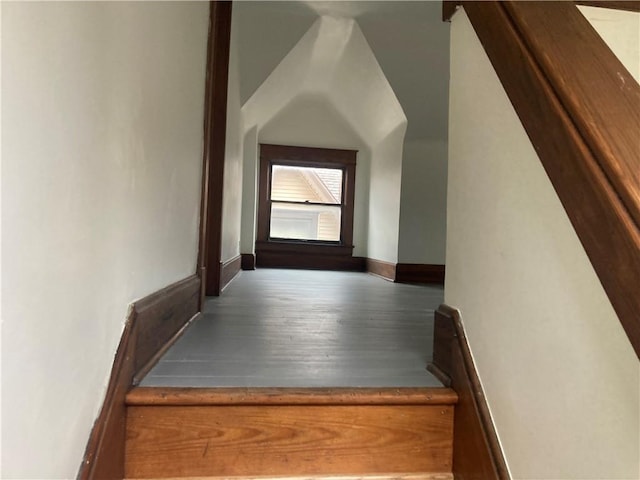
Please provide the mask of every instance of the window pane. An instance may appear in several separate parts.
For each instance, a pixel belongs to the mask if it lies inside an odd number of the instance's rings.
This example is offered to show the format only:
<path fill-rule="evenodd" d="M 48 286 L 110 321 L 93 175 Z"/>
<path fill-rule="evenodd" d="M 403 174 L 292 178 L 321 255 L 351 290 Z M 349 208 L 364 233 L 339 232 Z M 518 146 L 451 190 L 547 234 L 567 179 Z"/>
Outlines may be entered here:
<path fill-rule="evenodd" d="M 307 240 L 340 241 L 341 207 L 314 205 L 296 205 L 273 202 L 271 210 L 270 237 L 274 238 Z"/>
<path fill-rule="evenodd" d="M 342 169 L 300 167 L 273 165 L 272 169 L 271 190 L 271 200 L 323 203 L 341 204 L 342 192 Z"/>

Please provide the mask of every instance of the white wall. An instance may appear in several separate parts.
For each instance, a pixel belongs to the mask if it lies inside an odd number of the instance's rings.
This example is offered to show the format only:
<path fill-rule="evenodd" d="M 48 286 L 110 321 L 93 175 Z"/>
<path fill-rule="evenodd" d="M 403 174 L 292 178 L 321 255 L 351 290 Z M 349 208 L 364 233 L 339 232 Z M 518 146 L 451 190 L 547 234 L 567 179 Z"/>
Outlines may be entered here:
<path fill-rule="evenodd" d="M 468 338 L 513 479 L 640 479 L 640 364 L 541 164 L 464 12 L 453 17 L 451 45 L 450 124 L 448 204 L 446 303 L 461 310 Z"/>
<path fill-rule="evenodd" d="M 257 127 L 255 125 L 245 133 L 243 144 L 243 162 L 242 195 L 241 224 L 240 247 L 241 253 L 250 254 L 255 253 L 255 244 L 257 225 L 257 220 L 256 216 L 257 208 L 256 204 L 258 196 L 258 161 L 259 151 Z"/>
<path fill-rule="evenodd" d="M 264 0 L 253 1 L 249 0 L 242 0 L 234 3 L 233 8 L 234 27 L 239 29 L 239 35 L 236 39 L 239 51 L 240 89 L 242 104 L 246 102 L 273 71 L 278 64 L 290 51 L 316 20 L 317 16 L 310 7 L 303 2 Z"/>
<path fill-rule="evenodd" d="M 635 79 L 640 83 L 640 12 L 632 12 L 607 8 L 584 6 L 577 6 L 581 12 Z"/>
<path fill-rule="evenodd" d="M 400 210 L 399 263 L 432 264 L 441 265 L 445 263 L 446 229 L 447 155 L 447 143 L 442 141 L 416 140 L 405 141 L 403 155 L 401 202 Z"/>
<path fill-rule="evenodd" d="M 240 254 L 240 241 L 242 201 L 243 149 L 244 133 L 241 107 L 239 69 L 238 65 L 239 59 L 237 19 L 233 17 L 232 24 L 230 51 L 228 85 L 226 133 L 223 195 L 222 237 L 221 242 L 221 261 L 225 262 L 234 258 Z"/>
<path fill-rule="evenodd" d="M 441 5 L 437 2 L 402 2 L 386 1 L 364 2 L 262 2 L 242 1 L 234 5 L 234 17 L 239 18 L 240 78 L 242 98 L 246 101 L 270 75 L 277 85 L 308 81 L 309 77 L 314 78 L 320 89 L 334 69 L 321 61 L 293 72 L 289 67 L 279 69 L 285 76 L 276 78 L 274 70 L 280 61 L 291 64 L 291 55 L 287 56 L 309 29 L 318 16 L 354 18 L 363 34 L 358 42 L 348 41 L 349 29 L 333 34 L 333 47 L 324 51 L 333 57 L 348 56 L 350 49 L 354 54 L 347 63 L 353 68 L 342 70 L 343 76 L 336 76 L 331 86 L 334 95 L 346 97 L 332 103 L 347 106 L 349 118 L 360 115 L 358 120 L 350 120 L 355 125 L 384 122 L 380 115 L 394 111 L 394 106 L 383 106 L 375 100 L 370 102 L 371 111 L 363 115 L 352 109 L 354 101 L 351 88 L 355 87 L 357 94 L 371 87 L 370 81 L 352 84 L 353 71 L 361 68 L 370 69 L 368 55 L 358 55 L 361 49 L 371 50 L 393 91 L 408 120 L 402 165 L 402 190 L 400 228 L 397 253 L 380 253 L 389 260 L 398 255 L 400 261 L 415 263 L 444 263 L 446 200 L 446 150 L 439 164 L 430 145 L 446 144 L 447 130 L 449 53 L 449 23 L 441 21 Z M 393 215 L 376 219 L 372 210 L 375 222 L 384 224 L 387 231 L 397 221 Z M 287 88 L 269 95 L 275 105 L 283 102 L 277 95 L 288 95 Z M 314 65 L 320 67 L 299 80 L 296 73 L 312 71 Z M 308 61 L 312 54 L 298 56 L 296 63 Z M 319 23 L 312 27 L 316 35 L 320 34 Z M 364 168 L 364 160 L 360 160 L 358 169 Z M 397 191 L 398 185 L 385 184 Z M 362 223 L 368 223 L 368 210 Z M 383 204 L 384 210 L 389 210 L 389 205 Z"/>
<path fill-rule="evenodd" d="M 367 252 L 366 257 L 392 263 L 398 263 L 398 253 L 402 164 L 403 141 L 406 129 L 406 122 L 397 126 L 375 145 L 372 149 L 369 179 L 369 196 Z"/>
<path fill-rule="evenodd" d="M 351 19 L 323 16 L 317 20 L 242 108 L 246 132 L 257 129 L 258 142 L 303 146 L 352 149 L 359 151 L 357 162 L 354 219 L 354 256 L 366 256 L 390 262 L 397 262 L 402 154 L 402 145 L 406 128 L 406 117 L 356 22 Z M 243 216 L 256 214 L 254 190 L 250 186 L 243 196 Z M 248 219 L 243 218 L 243 250 L 249 247 L 249 234 L 244 232 L 253 227 Z M 245 174 L 255 174 L 257 162 L 245 154 Z"/>
<path fill-rule="evenodd" d="M 3 247 L 2 284 L 2 478 L 75 478 L 92 426 L 101 404 L 129 303 L 195 272 L 197 250 L 202 152 L 203 105 L 208 14 L 207 2 L 150 3 L 52 3 L 2 2 L 2 142 Z"/>
<path fill-rule="evenodd" d="M 259 131 L 260 142 L 290 145 L 298 145 L 323 148 L 363 148 L 366 144 L 345 118 L 341 114 L 331 101 L 324 96 L 316 93 L 301 93 L 281 107 L 279 112 L 267 121 Z"/>
<path fill-rule="evenodd" d="M 406 116 L 367 41 L 356 22 L 345 19 L 336 20 L 322 17 L 324 21 L 321 33 L 332 37 L 348 25 L 349 38 L 339 48 L 325 48 L 324 55 L 335 56 L 336 67 L 332 71 L 319 65 L 318 70 L 333 73 L 325 87 L 336 107 L 366 142 L 371 152 L 369 167 L 367 238 L 366 257 L 393 263 L 397 263 L 398 253 L 402 161 L 402 149 L 407 126 Z M 320 75 L 313 75 L 316 80 Z"/>

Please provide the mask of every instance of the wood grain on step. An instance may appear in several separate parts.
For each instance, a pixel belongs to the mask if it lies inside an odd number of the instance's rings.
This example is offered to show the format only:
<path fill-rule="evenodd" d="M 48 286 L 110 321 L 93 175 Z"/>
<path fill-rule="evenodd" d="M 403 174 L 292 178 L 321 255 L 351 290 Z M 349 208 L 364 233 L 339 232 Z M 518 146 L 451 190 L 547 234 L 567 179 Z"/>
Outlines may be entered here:
<path fill-rule="evenodd" d="M 245 476 L 223 477 L 180 477 L 166 478 L 163 480 L 258 480 L 454 480 L 453 474 L 447 473 L 393 473 L 389 474 L 361 475 L 352 476 L 316 475 L 294 476 Z"/>
<path fill-rule="evenodd" d="M 454 404 L 457 400 L 457 395 L 452 389 L 443 388 L 327 388 L 210 388 L 150 387 L 137 387 L 127 394 L 127 405 L 156 405 L 173 406 L 196 405 L 439 405 Z"/>
<path fill-rule="evenodd" d="M 199 476 L 353 474 L 388 472 L 451 472 L 453 405 L 425 406 L 403 405 L 377 406 L 265 406 L 177 407 L 171 406 L 129 407 L 126 464 L 126 478 L 145 478 Z"/>

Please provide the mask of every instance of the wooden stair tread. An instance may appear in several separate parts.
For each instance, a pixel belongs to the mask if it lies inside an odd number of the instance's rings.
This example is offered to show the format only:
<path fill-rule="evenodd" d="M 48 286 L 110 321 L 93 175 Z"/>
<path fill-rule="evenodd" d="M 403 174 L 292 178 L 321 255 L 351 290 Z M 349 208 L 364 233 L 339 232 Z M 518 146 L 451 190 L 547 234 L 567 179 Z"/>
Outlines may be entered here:
<path fill-rule="evenodd" d="M 128 406 L 158 405 L 169 406 L 207 405 L 212 406 L 235 405 L 404 405 L 454 405 L 459 400 L 454 390 L 445 387 L 403 388 L 191 388 L 169 387 L 136 387 L 127 394 L 126 401 Z"/>

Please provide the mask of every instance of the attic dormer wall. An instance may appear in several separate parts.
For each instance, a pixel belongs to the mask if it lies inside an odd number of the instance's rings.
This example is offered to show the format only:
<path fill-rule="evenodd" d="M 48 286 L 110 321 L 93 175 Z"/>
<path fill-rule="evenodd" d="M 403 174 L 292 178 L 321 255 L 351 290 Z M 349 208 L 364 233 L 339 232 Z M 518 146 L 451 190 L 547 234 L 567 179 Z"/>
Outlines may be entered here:
<path fill-rule="evenodd" d="M 354 256 L 369 257 L 388 262 L 397 262 L 402 159 L 402 147 L 406 125 L 405 115 L 356 22 L 345 18 L 320 17 L 245 104 L 242 109 L 245 132 L 256 129 L 258 143 L 350 149 L 358 151 L 354 216 Z M 243 195 L 244 215 L 255 215 L 255 192 L 250 189 Z M 258 161 L 245 154 L 245 175 L 256 176 Z M 243 247 L 249 244 L 247 234 L 243 234 Z"/>

